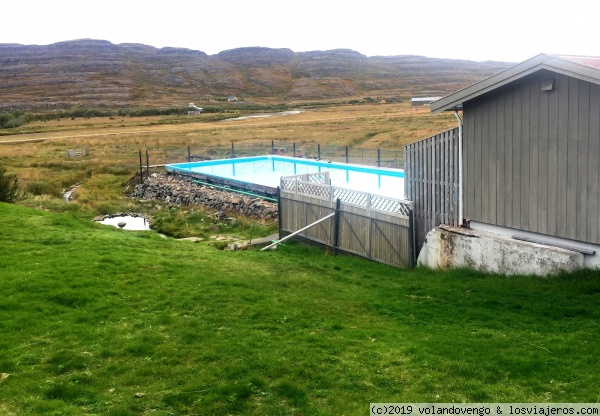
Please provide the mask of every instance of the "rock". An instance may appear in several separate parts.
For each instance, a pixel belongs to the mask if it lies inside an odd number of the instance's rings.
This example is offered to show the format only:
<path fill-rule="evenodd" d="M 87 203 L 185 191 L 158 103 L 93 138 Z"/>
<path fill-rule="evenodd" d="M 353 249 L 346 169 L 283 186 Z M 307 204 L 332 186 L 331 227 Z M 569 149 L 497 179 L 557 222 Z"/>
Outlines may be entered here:
<path fill-rule="evenodd" d="M 161 174 L 146 179 L 143 184 L 136 185 L 132 195 L 135 199 L 148 199 L 164 201 L 168 203 L 175 203 L 179 205 L 200 205 L 217 210 L 216 219 L 222 220 L 227 217 L 224 212 L 229 213 L 233 212 L 256 218 L 277 219 L 277 204 L 257 198 L 216 189 L 198 184 L 172 176 Z"/>

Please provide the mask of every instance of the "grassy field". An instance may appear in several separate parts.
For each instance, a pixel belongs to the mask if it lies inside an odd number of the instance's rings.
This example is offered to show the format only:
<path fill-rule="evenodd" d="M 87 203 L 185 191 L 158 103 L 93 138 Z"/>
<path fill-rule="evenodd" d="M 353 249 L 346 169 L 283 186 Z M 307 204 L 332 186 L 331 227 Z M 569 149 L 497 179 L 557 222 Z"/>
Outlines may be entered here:
<path fill-rule="evenodd" d="M 454 115 L 445 114 L 433 116 L 426 109 L 414 110 L 409 103 L 389 104 L 337 105 L 329 107 L 305 108 L 300 114 L 232 121 L 212 121 L 213 114 L 189 117 L 181 116 L 66 119 L 32 123 L 9 131 L 15 134 L 0 137 L 0 165 L 6 165 L 9 173 L 17 173 L 29 197 L 23 204 L 35 207 L 56 210 L 66 209 L 55 200 L 63 190 L 75 184 L 82 184 L 72 195 L 79 208 L 86 209 L 90 216 L 128 210 L 154 215 L 155 211 L 123 197 L 125 192 L 132 192 L 130 180 L 139 170 L 139 150 L 148 150 L 153 158 L 151 164 L 178 161 L 164 149 L 178 148 L 180 155 L 186 154 L 186 147 L 229 146 L 233 143 L 247 145 L 254 143 L 269 143 L 272 139 L 279 143 L 299 142 L 299 147 L 314 144 L 350 147 L 360 149 L 401 149 L 403 145 L 456 126 Z M 79 159 L 68 159 L 66 150 L 89 148 L 89 156 Z M 159 161 L 155 155 L 162 155 Z"/>
<path fill-rule="evenodd" d="M 399 149 L 402 145 L 456 126 L 453 115 L 434 116 L 405 104 L 324 107 L 289 116 L 219 122 L 199 117 L 166 117 L 60 120 L 28 125 L 0 139 L 17 143 L 0 144 L 0 163 L 19 176 L 26 197 L 16 205 L 0 204 L 0 386 L 0 415 L 42 414 L 55 415 L 170 415 L 205 414 L 308 415 L 367 414 L 368 402 L 595 402 L 600 399 L 599 363 L 600 274 L 595 271 L 549 278 L 492 276 L 468 271 L 400 270 L 356 258 L 334 257 L 316 249 L 290 244 L 274 252 L 222 251 L 210 238 L 198 243 L 165 239 L 152 232 L 126 232 L 89 221 L 96 214 L 132 211 L 149 214 L 174 236 L 221 234 L 247 239 L 252 219 L 241 219 L 234 224 L 212 224 L 206 210 L 128 199 L 138 167 L 138 150 L 255 143 L 269 141 L 346 145 L 366 149 Z M 67 159 L 66 149 L 89 147 L 90 155 L 80 159 Z M 61 200 L 61 191 L 79 182 L 72 204 Z M 273 231 L 270 227 L 258 227 L 255 237 Z"/>
<path fill-rule="evenodd" d="M 152 232 L 129 232 L 99 225 L 68 212 L 58 214 L 0 203 L 0 334 L 0 414 L 89 415 L 178 415 L 199 414 L 312 415 L 367 414 L 369 402 L 597 402 L 600 398 L 599 356 L 600 288 L 599 271 L 549 278 L 492 276 L 468 271 L 436 272 L 425 270 L 403 271 L 357 258 L 333 257 L 319 250 L 291 244 L 273 252 L 218 250 L 206 244 L 165 239 Z"/>

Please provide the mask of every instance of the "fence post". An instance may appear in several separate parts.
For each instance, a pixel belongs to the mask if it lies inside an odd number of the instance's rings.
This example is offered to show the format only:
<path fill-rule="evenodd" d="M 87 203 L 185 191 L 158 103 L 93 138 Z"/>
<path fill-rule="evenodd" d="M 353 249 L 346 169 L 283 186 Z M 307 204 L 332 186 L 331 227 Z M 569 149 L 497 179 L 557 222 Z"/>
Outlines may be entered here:
<path fill-rule="evenodd" d="M 317 156 L 317 160 L 321 160 L 321 149 L 320 144 L 316 145 L 318 146 L 317 149 L 318 154 Z"/>
<path fill-rule="evenodd" d="M 149 161 L 149 154 L 147 149 L 146 151 L 146 163 L 147 173 L 147 177 L 149 177 L 150 176 L 149 171 L 149 166 L 150 168 Z"/>
<path fill-rule="evenodd" d="M 232 158 L 236 157 L 234 155 L 234 144 L 232 141 L 231 146 L 231 158 Z"/>
<path fill-rule="evenodd" d="M 279 239 L 283 238 L 282 233 L 282 225 L 283 221 L 282 216 L 282 206 L 281 199 L 280 186 L 278 186 L 277 189 L 277 197 L 278 217 L 278 229 Z"/>
<path fill-rule="evenodd" d="M 410 208 L 409 213 L 409 227 L 408 231 L 409 257 L 409 266 L 411 269 L 415 267 L 415 242 L 414 219 L 414 210 Z"/>
<path fill-rule="evenodd" d="M 296 157 L 296 144 L 297 143 L 293 142 L 293 152 L 292 156 L 295 157 Z"/>
<path fill-rule="evenodd" d="M 346 164 L 350 163 L 349 162 L 349 156 L 348 147 L 346 144 L 345 149 L 345 154 Z"/>
<path fill-rule="evenodd" d="M 339 234 L 340 212 L 340 208 L 341 204 L 339 198 L 337 198 L 336 203 L 334 221 L 334 239 L 333 244 L 334 250 L 334 254 L 338 254 Z"/>
<path fill-rule="evenodd" d="M 377 148 L 377 166 L 379 167 L 381 166 L 380 153 L 380 148 Z"/>
<path fill-rule="evenodd" d="M 272 138 L 271 143 L 271 153 L 273 156 L 274 152 L 274 141 Z"/>
<path fill-rule="evenodd" d="M 191 152 L 189 144 L 187 147 L 188 158 L 188 162 L 191 162 Z"/>
<path fill-rule="evenodd" d="M 140 174 L 140 180 L 142 184 L 143 182 L 143 171 L 142 156 L 142 152 L 140 148 L 139 150 L 139 156 Z"/>

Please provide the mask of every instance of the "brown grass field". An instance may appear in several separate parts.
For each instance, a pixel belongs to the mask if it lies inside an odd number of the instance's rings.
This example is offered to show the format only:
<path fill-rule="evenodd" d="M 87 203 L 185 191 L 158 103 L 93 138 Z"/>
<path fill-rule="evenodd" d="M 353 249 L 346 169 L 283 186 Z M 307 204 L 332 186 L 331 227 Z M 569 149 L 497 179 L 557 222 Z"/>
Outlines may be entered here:
<path fill-rule="evenodd" d="M 372 104 L 336 106 L 304 110 L 299 114 L 227 121 L 208 121 L 212 115 L 132 118 L 128 117 L 75 119 L 31 123 L 14 130 L 14 134 L 0 137 L 0 164 L 7 166 L 9 173 L 16 173 L 24 187 L 35 181 L 44 181 L 56 188 L 63 189 L 77 183 L 84 184 L 75 194 L 75 200 L 97 212 L 100 204 L 121 199 L 129 179 L 139 171 L 139 150 L 154 152 L 158 149 L 173 148 L 226 146 L 270 141 L 343 146 L 366 149 L 400 149 L 404 145 L 454 127 L 457 122 L 452 114 L 431 115 L 427 108 L 413 109 L 408 102 L 395 104 Z M 79 159 L 67 159 L 67 149 L 89 148 L 90 156 Z"/>

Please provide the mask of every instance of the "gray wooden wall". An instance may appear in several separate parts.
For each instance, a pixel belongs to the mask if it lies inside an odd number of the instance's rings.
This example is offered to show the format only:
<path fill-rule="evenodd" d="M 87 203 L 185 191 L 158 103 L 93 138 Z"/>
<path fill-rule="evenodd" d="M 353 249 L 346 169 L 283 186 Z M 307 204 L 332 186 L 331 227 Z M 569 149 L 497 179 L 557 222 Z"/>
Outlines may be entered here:
<path fill-rule="evenodd" d="M 405 198 L 412 201 L 414 205 L 415 239 L 415 245 L 417 254 L 423 246 L 427 232 L 441 224 L 459 226 L 458 211 L 458 188 L 459 184 L 458 165 L 458 127 L 408 145 L 404 146 Z"/>
<path fill-rule="evenodd" d="M 592 243 L 600 243 L 599 200 L 600 156 L 600 86 L 585 81 L 548 71 L 541 71 L 464 104 L 463 156 L 464 160 L 464 210 L 465 218 L 475 221 Z M 555 80 L 554 91 L 541 91 L 541 81 L 550 78 Z"/>

